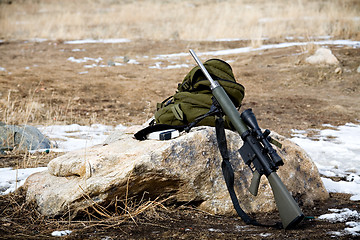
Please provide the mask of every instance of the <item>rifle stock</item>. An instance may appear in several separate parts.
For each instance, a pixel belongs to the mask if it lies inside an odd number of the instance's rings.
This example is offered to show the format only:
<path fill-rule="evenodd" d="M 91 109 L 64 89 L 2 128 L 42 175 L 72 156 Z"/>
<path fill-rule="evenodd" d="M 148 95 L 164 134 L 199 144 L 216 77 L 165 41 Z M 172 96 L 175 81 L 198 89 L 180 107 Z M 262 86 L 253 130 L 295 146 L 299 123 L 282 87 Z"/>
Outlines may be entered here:
<path fill-rule="evenodd" d="M 282 159 L 270 145 L 267 139 L 270 130 L 263 134 L 257 124 L 255 116 L 249 108 L 240 115 L 240 114 L 227 94 L 218 82 L 212 79 L 212 78 L 194 52 L 191 48 L 190 53 L 206 77 L 210 82 L 211 89 L 214 96 L 221 107 L 224 114 L 228 117 L 236 131 L 239 133 L 244 142 L 244 144 L 239 151 L 244 161 L 251 169 L 254 173 L 254 177 L 250 187 L 250 191 L 253 195 L 257 195 L 258 188 L 261 176 L 263 174 L 267 177 L 271 187 L 284 229 L 287 229 L 295 226 L 305 217 L 292 196 L 288 191 L 276 172 L 279 166 L 283 164 Z"/>

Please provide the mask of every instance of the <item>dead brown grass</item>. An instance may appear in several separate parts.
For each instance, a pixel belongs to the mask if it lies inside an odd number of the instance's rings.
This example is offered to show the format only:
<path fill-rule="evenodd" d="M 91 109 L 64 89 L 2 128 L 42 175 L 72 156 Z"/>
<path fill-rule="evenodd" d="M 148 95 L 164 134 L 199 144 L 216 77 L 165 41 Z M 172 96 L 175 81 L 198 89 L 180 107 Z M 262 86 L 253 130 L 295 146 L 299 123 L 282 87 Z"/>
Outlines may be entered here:
<path fill-rule="evenodd" d="M 67 122 L 68 124 L 75 123 L 89 124 L 89 122 L 97 122 L 97 116 L 91 116 L 84 122 L 81 117 L 72 113 L 72 106 L 74 103 L 70 97 L 67 102 L 59 106 L 58 103 L 54 102 L 52 98 L 45 99 L 45 97 L 41 95 L 42 87 L 35 87 L 34 89 L 30 89 L 28 93 L 22 93 L 27 95 L 27 98 L 20 97 L 16 89 L 9 89 L 7 93 L 7 97 L 0 99 L 0 120 L 9 125 L 16 124 L 14 125 L 34 124 L 47 125 Z"/>
<path fill-rule="evenodd" d="M 268 1 L 262 0 L 252 1 L 240 0 L 218 1 L 214 0 L 184 1 L 164 0 L 160 1 L 150 0 L 135 1 L 129 0 L 107 1 L 103 0 L 57 1 L 42 0 L 38 1 L 30 0 L 26 1 L 12 1 L 12 4 L 0 4 L 0 39 L 26 39 L 35 38 L 58 39 L 110 38 L 149 39 L 163 39 L 208 40 L 228 38 L 239 38 L 254 39 L 258 45 L 261 37 L 277 39 L 282 39 L 287 36 L 299 37 L 316 36 L 332 36 L 337 38 L 358 39 L 360 30 L 360 2 L 353 0 L 323 0 L 312 1 L 308 0 L 288 1 L 284 0 Z"/>
<path fill-rule="evenodd" d="M 165 211 L 170 211 L 163 204 L 166 199 L 161 200 L 157 199 L 153 200 L 148 200 L 142 199 L 139 203 L 132 199 L 120 200 L 116 199 L 113 203 L 106 208 L 95 203 L 92 207 L 86 209 L 78 215 L 76 219 L 72 219 L 70 215 L 65 214 L 64 216 L 55 218 L 46 218 L 37 211 L 36 206 L 31 202 L 26 201 L 26 195 L 23 189 L 21 188 L 15 192 L 5 195 L 0 195 L 0 239 L 46 239 L 50 238 L 52 231 L 68 229 L 86 232 L 91 232 L 101 227 L 104 230 L 121 226 L 125 222 L 130 221 L 137 225 L 139 220 L 149 217 L 153 219 L 158 217 L 156 213 L 160 210 Z M 92 199 L 88 196 L 84 195 L 85 198 Z"/>

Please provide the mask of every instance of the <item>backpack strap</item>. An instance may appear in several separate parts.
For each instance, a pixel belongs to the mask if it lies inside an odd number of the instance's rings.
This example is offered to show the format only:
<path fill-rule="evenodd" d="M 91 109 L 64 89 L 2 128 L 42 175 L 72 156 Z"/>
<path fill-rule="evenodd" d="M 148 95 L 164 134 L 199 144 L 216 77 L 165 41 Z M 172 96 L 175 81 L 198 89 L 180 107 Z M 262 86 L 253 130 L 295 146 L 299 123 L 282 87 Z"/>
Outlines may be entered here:
<path fill-rule="evenodd" d="M 216 98 L 212 97 L 213 102 L 211 106 L 209 111 L 205 114 L 198 117 L 192 122 L 188 124 L 184 130 L 187 132 L 188 132 L 192 129 L 191 128 L 196 126 L 200 121 L 209 116 L 211 116 L 215 115 L 220 114 L 220 111 L 218 107 L 217 106 Z"/>
<path fill-rule="evenodd" d="M 171 129 L 175 129 L 179 131 L 180 132 L 184 130 L 187 125 L 177 126 L 170 125 L 166 124 L 153 124 L 155 125 L 151 125 L 141 130 L 134 134 L 134 137 L 138 140 L 142 141 L 147 139 L 147 135 L 153 132 L 161 131 Z"/>
<path fill-rule="evenodd" d="M 149 126 L 141 130 L 134 134 L 134 137 L 138 140 L 145 140 L 147 139 L 147 135 L 153 132 L 161 131 L 170 129 L 174 129 L 180 131 L 178 132 L 184 131 L 188 132 L 200 122 L 200 121 L 209 116 L 215 115 L 220 113 L 218 106 L 217 108 L 217 103 L 215 98 L 211 98 L 213 99 L 213 103 L 210 108 L 209 112 L 203 115 L 198 117 L 192 122 L 187 125 L 180 125 L 180 126 L 164 124 L 154 124 L 154 122 L 151 122 Z M 168 100 L 167 98 L 164 102 Z M 174 111 L 176 110 L 171 110 Z"/>
<path fill-rule="evenodd" d="M 225 133 L 224 120 L 222 114 L 218 114 L 215 121 L 216 135 L 217 140 L 219 149 L 223 160 L 221 165 L 223 174 L 228 191 L 234 207 L 238 215 L 246 224 L 250 225 L 268 227 L 273 227 L 278 229 L 282 229 L 282 223 L 276 223 L 272 225 L 263 224 L 259 223 L 254 219 L 251 218 L 248 214 L 244 212 L 240 206 L 239 202 L 234 189 L 234 173 L 233 169 L 229 160 L 229 153 L 228 153 L 226 137 Z"/>

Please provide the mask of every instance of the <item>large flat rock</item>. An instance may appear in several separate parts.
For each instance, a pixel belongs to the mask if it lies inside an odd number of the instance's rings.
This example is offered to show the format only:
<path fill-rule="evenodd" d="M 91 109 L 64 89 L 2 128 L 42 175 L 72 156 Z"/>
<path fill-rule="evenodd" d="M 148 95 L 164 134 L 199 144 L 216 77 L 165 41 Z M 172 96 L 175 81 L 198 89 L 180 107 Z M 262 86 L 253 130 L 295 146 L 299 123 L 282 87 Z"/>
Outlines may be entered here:
<path fill-rule="evenodd" d="M 96 204 L 107 204 L 117 198 L 122 199 L 135 196 L 142 197 L 146 191 L 147 197 L 154 198 L 160 195 L 167 196 L 172 196 L 174 201 L 181 202 L 197 201 L 200 209 L 216 214 L 235 214 L 223 177 L 221 169 L 221 158 L 217 145 L 215 129 L 211 127 L 196 127 L 189 133 L 182 134 L 180 137 L 166 141 L 149 140 L 141 141 L 135 140 L 132 133 L 124 132 L 119 132 L 108 138 L 105 144 L 68 153 L 53 160 L 48 164 L 48 170 L 30 176 L 25 184 L 28 201 L 35 201 L 40 212 L 48 217 L 63 214 L 70 210 L 75 214 L 80 210 Z M 290 192 L 301 206 L 313 205 L 314 201 L 328 199 L 328 194 L 321 180 L 316 166 L 310 158 L 298 145 L 279 135 L 271 135 L 281 141 L 283 145 L 282 149 L 276 149 L 284 159 L 285 165 L 278 170 L 278 174 Z M 250 184 L 252 174 L 249 168 L 243 162 L 237 150 L 243 145 L 240 136 L 234 132 L 226 130 L 228 144 L 231 160 L 235 173 L 235 186 L 241 206 L 248 212 L 268 212 L 276 209 L 271 189 L 265 177 L 261 180 L 258 197 L 252 196 L 247 189 Z"/>

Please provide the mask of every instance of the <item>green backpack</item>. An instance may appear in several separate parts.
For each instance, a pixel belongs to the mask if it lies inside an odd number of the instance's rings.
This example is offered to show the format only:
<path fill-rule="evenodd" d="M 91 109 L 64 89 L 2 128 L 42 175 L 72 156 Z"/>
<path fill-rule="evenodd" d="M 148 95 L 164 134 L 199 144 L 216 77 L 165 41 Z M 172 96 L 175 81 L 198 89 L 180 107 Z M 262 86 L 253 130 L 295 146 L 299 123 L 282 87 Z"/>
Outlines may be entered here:
<path fill-rule="evenodd" d="M 213 103 L 212 96 L 213 96 L 210 87 L 210 83 L 206 78 L 199 67 L 196 66 L 186 75 L 182 83 L 178 85 L 178 91 L 172 96 L 157 104 L 157 110 L 155 114 L 155 118 L 156 124 L 164 124 L 176 126 L 187 125 L 193 122 L 198 118 L 208 113 Z M 244 97 L 244 88 L 241 84 L 237 83 L 233 74 L 231 66 L 227 63 L 219 59 L 210 59 L 203 64 L 214 80 L 217 80 L 224 89 L 236 107 L 239 108 Z M 196 124 L 198 125 L 215 126 L 215 115 L 206 117 Z M 225 128 L 231 129 L 229 119 L 228 121 L 225 116 Z"/>

